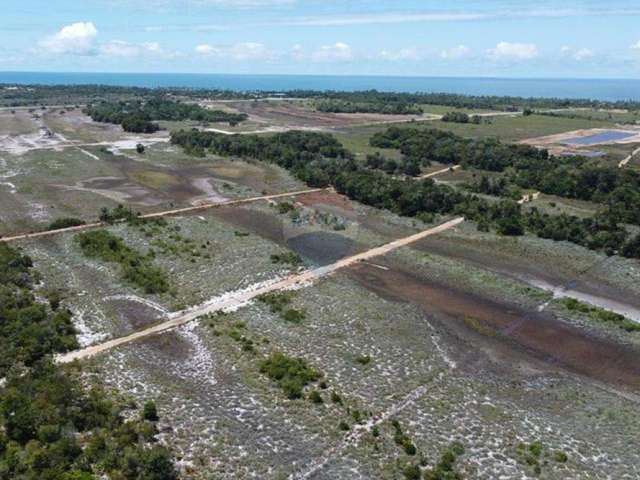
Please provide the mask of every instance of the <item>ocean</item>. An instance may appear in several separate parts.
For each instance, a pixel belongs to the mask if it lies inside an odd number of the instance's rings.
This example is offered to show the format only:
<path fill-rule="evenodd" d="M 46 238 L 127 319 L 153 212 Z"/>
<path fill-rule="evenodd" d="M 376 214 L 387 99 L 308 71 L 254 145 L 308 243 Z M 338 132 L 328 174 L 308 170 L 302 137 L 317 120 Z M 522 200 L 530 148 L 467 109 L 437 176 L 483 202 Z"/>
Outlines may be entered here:
<path fill-rule="evenodd" d="M 356 76 L 286 75 L 196 74 L 76 73 L 22 72 L 0 72 L 0 83 L 53 85 L 62 84 L 98 84 L 122 86 L 155 87 L 176 87 L 226 89 L 238 91 L 285 91 L 297 89 L 310 90 L 333 90 L 352 91 L 373 89 L 397 92 L 442 92 L 475 95 L 572 98 L 584 98 L 609 101 L 626 100 L 640 101 L 640 79 L 525 79 L 503 78 L 439 77 Z"/>

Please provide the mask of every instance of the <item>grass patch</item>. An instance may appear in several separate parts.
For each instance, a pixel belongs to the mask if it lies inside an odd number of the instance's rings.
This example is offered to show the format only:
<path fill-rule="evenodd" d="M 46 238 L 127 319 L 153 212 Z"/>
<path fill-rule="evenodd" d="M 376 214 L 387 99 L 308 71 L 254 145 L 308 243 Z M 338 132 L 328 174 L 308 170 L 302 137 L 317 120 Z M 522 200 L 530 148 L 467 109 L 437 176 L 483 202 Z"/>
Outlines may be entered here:
<path fill-rule="evenodd" d="M 121 238 L 105 230 L 98 230 L 79 234 L 75 238 L 86 257 L 97 258 L 108 263 L 117 263 L 121 266 L 123 279 L 142 289 L 148 294 L 166 293 L 169 289 L 169 283 L 167 275 L 163 270 L 153 265 L 150 257 L 143 255 L 139 252 L 127 246 Z"/>

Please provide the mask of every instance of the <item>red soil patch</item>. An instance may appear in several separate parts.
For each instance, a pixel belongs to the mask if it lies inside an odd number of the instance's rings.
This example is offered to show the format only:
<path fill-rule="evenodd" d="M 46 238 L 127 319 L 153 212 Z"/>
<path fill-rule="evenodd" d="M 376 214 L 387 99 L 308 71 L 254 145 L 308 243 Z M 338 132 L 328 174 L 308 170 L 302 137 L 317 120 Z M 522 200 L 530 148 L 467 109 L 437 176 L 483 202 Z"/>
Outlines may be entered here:
<path fill-rule="evenodd" d="M 491 340 L 513 349 L 518 357 L 525 353 L 553 368 L 558 367 L 599 381 L 640 390 L 640 366 L 637 361 L 639 352 L 634 348 L 619 344 L 612 340 L 600 338 L 557 319 L 549 313 L 525 310 L 521 307 L 491 300 L 419 277 L 411 273 L 395 268 L 384 270 L 364 264 L 349 269 L 350 276 L 363 286 L 389 300 L 410 302 L 420 306 L 430 313 L 440 313 L 459 324 L 455 327 L 467 326 L 470 318 L 490 333 Z"/>
<path fill-rule="evenodd" d="M 296 201 L 306 206 L 311 207 L 317 204 L 322 204 L 337 207 L 346 211 L 354 211 L 353 206 L 348 198 L 335 192 L 327 191 L 323 191 L 302 195 L 296 198 Z"/>

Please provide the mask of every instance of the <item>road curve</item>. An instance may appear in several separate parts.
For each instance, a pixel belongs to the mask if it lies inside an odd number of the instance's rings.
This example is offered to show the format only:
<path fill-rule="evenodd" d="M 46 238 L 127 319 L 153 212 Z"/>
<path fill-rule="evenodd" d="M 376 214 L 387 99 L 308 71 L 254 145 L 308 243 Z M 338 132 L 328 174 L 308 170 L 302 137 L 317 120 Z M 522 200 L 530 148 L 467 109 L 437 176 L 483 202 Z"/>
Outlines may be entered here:
<path fill-rule="evenodd" d="M 216 298 L 205 303 L 174 314 L 173 318 L 167 321 L 140 331 L 96 345 L 57 356 L 55 360 L 59 363 L 67 363 L 77 360 L 82 360 L 143 338 L 164 332 L 186 324 L 204 315 L 231 308 L 236 308 L 263 294 L 279 290 L 288 289 L 302 286 L 354 264 L 360 262 L 389 253 L 394 250 L 418 241 L 426 237 L 443 232 L 456 226 L 464 221 L 464 217 L 459 217 L 442 224 L 410 236 L 399 239 L 383 245 L 349 257 L 344 258 L 332 264 L 305 271 L 282 279 L 276 280 L 266 285 L 262 284 Z"/>

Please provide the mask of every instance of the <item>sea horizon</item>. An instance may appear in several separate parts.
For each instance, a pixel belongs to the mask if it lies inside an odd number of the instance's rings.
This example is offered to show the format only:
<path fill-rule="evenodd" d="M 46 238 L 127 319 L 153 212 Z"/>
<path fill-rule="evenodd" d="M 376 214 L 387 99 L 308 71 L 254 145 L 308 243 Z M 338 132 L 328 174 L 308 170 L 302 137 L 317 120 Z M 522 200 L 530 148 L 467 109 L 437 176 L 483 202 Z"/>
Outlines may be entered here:
<path fill-rule="evenodd" d="M 371 90 L 411 93 L 446 93 L 476 95 L 586 99 L 606 101 L 640 101 L 640 79 L 622 78 L 503 77 L 489 76 L 466 77 L 462 76 L 405 76 L 383 75 L 270 74 L 187 73 L 52 72 L 38 71 L 0 71 L 0 84 L 43 85 L 83 85 L 87 84 L 129 87 L 215 89 L 239 91 L 261 91 L 324 90 L 344 91 Z"/>

